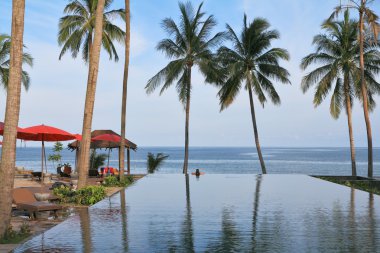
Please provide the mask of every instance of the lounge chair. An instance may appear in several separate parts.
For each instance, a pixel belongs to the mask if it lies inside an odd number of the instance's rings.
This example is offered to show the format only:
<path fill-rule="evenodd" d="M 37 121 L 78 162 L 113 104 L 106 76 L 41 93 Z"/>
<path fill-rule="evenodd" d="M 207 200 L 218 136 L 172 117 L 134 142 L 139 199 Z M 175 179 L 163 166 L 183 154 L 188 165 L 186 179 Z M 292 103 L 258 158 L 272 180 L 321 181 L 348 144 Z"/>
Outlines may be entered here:
<path fill-rule="evenodd" d="M 89 177 L 99 177 L 99 173 L 98 170 L 92 170 L 94 169 L 91 170 L 90 168 L 89 172 L 88 176 L 89 174 Z"/>
<path fill-rule="evenodd" d="M 53 211 L 54 213 L 54 217 L 57 218 L 57 211 L 62 209 L 62 206 L 55 204 L 47 202 L 41 201 L 37 201 L 34 195 L 30 190 L 23 188 L 16 188 L 12 190 L 13 203 L 17 205 L 16 206 L 17 209 L 26 211 L 30 214 L 29 215 L 32 220 L 36 218 L 36 212 L 45 211 Z"/>
<path fill-rule="evenodd" d="M 70 173 L 71 175 L 71 171 L 62 172 L 61 167 L 57 167 L 57 174 L 61 177 L 66 177 L 70 178 L 71 177 Z"/>

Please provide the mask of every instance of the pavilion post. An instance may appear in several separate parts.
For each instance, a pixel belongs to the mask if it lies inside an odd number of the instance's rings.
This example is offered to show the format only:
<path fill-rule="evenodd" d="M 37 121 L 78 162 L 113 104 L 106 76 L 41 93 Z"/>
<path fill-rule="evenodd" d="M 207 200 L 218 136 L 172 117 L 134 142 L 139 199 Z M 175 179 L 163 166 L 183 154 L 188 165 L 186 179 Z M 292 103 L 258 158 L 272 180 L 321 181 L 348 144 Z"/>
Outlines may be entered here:
<path fill-rule="evenodd" d="M 130 149 L 128 146 L 127 151 L 127 174 L 130 175 Z"/>

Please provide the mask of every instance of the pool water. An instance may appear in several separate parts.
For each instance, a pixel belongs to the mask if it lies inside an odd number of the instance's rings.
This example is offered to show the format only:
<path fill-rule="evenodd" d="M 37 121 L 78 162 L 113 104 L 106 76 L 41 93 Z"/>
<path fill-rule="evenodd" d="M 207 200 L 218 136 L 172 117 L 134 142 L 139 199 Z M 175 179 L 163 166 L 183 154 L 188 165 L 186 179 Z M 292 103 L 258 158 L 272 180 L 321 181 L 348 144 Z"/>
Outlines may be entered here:
<path fill-rule="evenodd" d="M 125 190 L 106 199 L 87 209 L 81 209 L 78 214 L 18 247 L 14 252 L 196 252 L 375 252 L 379 250 L 380 242 L 380 197 L 375 195 L 318 179 L 304 175 L 224 175 L 208 174 L 200 177 L 171 174 L 158 174 L 147 176 Z"/>

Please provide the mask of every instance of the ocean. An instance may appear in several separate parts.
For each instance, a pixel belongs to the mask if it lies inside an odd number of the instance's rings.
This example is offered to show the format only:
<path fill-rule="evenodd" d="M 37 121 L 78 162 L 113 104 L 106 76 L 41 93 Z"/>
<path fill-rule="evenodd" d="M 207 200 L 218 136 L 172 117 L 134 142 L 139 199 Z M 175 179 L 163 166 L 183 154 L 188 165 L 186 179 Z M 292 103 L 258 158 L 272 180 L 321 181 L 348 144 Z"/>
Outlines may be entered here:
<path fill-rule="evenodd" d="M 351 170 L 350 153 L 349 148 L 279 148 L 269 147 L 262 150 L 268 173 L 279 174 L 297 174 L 320 175 L 351 175 Z M 255 147 L 190 147 L 189 171 L 191 172 L 198 168 L 206 173 L 219 174 L 256 174 L 261 172 L 259 161 Z M 183 147 L 139 147 L 136 152 L 131 151 L 131 173 L 146 173 L 146 158 L 148 152 L 157 153 L 163 153 L 169 155 L 169 157 L 157 173 L 181 173 L 183 161 Z M 41 165 L 41 149 L 36 147 L 18 147 L 17 152 L 16 165 L 37 171 L 40 171 Z M 358 175 L 367 176 L 367 148 L 356 148 L 356 156 Z M 374 176 L 380 176 L 380 148 L 374 148 Z M 66 163 L 75 164 L 75 152 L 65 149 L 62 152 L 62 162 Z M 110 152 L 110 166 L 114 167 L 118 167 L 118 151 L 115 149 Z M 56 172 L 52 162 L 47 161 L 48 171 L 54 173 Z M 46 148 L 46 155 L 52 154 L 51 148 Z M 97 153 L 108 153 L 108 150 L 97 150 Z"/>

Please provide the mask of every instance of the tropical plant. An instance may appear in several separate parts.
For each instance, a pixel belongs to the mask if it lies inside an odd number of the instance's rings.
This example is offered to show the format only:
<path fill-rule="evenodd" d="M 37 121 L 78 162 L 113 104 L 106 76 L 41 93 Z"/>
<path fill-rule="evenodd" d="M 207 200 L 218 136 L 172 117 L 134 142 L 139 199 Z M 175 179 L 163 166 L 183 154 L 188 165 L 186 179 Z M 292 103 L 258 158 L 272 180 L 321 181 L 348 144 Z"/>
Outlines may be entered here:
<path fill-rule="evenodd" d="M 91 48 L 91 56 L 89 64 L 89 69 L 87 86 L 85 104 L 83 121 L 82 136 L 81 147 L 79 151 L 79 155 L 78 168 L 79 172 L 78 185 L 79 190 L 86 185 L 90 159 L 90 153 L 91 131 L 93 112 L 95 100 L 96 87 L 98 74 L 99 63 L 101 44 L 102 39 L 103 19 L 103 13 L 105 2 L 105 0 L 98 0 L 96 11 L 95 22 L 95 28 L 94 39 L 93 44 Z"/>
<path fill-rule="evenodd" d="M 162 153 L 157 153 L 155 156 L 154 154 L 149 152 L 147 155 L 147 172 L 149 173 L 153 173 L 158 170 L 158 169 L 169 156 Z"/>
<path fill-rule="evenodd" d="M 314 99 L 314 105 L 319 106 L 327 96 L 331 88 L 333 93 L 331 97 L 330 108 L 330 112 L 333 118 L 338 119 L 342 108 L 344 107 L 347 114 L 351 154 L 352 176 L 356 176 L 355 152 L 352 125 L 352 106 L 355 94 L 360 95 L 361 88 L 360 84 L 360 55 L 359 44 L 357 40 L 358 28 L 358 21 L 350 20 L 348 11 L 346 10 L 343 21 L 334 21 L 328 20 L 323 23 L 322 27 L 326 32 L 326 34 L 321 34 L 314 37 L 313 43 L 316 47 L 316 52 L 309 55 L 302 59 L 301 68 L 304 70 L 312 64 L 319 64 L 317 68 L 306 75 L 303 79 L 301 86 L 304 93 L 313 85 L 316 84 Z M 380 84 L 375 81 L 375 76 L 380 70 L 378 63 L 380 63 L 380 55 L 375 47 L 365 43 L 364 53 L 366 60 L 366 66 L 365 77 L 367 81 L 367 86 L 371 86 L 369 90 L 379 90 Z M 373 107 L 374 101 L 369 99 L 370 107 Z"/>
<path fill-rule="evenodd" d="M 120 176 L 120 180 L 123 180 L 124 176 L 125 160 L 125 147 L 126 125 L 126 116 L 127 96 L 128 74 L 129 70 L 129 66 L 130 44 L 130 0 L 125 0 L 125 21 L 126 25 L 125 46 L 125 57 L 124 70 L 123 81 L 122 98 L 121 121 L 121 138 L 119 152 L 119 162 Z M 128 162 L 128 166 L 127 170 L 129 176 L 130 174 L 130 165 Z"/>
<path fill-rule="evenodd" d="M 378 17 L 368 6 L 375 1 L 373 0 L 348 0 L 348 4 L 344 5 L 341 4 L 337 6 L 332 14 L 329 19 L 336 17 L 342 10 L 347 9 L 353 9 L 357 11 L 359 15 L 359 38 L 360 60 L 360 66 L 361 94 L 361 98 L 363 105 L 364 116 L 366 125 L 367 134 L 368 156 L 368 177 L 373 177 L 373 158 L 372 137 L 371 122 L 370 124 L 369 112 L 367 87 L 365 77 L 365 62 L 364 55 L 365 33 L 365 23 L 370 27 L 373 33 L 375 40 L 377 40 L 378 35 L 378 31 L 380 27 L 378 21 L 377 23 Z"/>
<path fill-rule="evenodd" d="M 23 45 L 24 22 L 25 4 L 25 0 L 12 0 L 12 24 L 10 53 L 9 72 L 9 77 L 7 91 L 3 139 L 0 168 L 0 223 L 0 238 L 3 238 L 7 230 L 10 226 L 12 203 L 12 192 L 14 184 L 14 179 L 16 152 L 16 144 L 17 128 L 19 120 L 22 73 Z"/>
<path fill-rule="evenodd" d="M 257 151 L 261 166 L 262 174 L 266 173 L 265 165 L 260 146 L 257 126 L 253 98 L 253 93 L 255 93 L 259 101 L 263 106 L 267 100 L 267 96 L 275 105 L 280 104 L 280 98 L 274 86 L 272 80 L 278 81 L 282 83 L 290 83 L 288 71 L 279 65 L 279 60 L 289 60 L 289 54 L 285 49 L 279 48 L 271 48 L 272 41 L 279 38 L 279 33 L 275 30 L 269 30 L 270 25 L 265 19 L 257 18 L 248 24 L 246 15 L 244 15 L 243 25 L 243 29 L 239 37 L 229 24 L 226 25 L 228 37 L 234 47 L 230 48 L 223 46 L 218 50 L 218 60 L 225 71 L 227 75 L 218 93 L 220 100 L 221 110 L 225 109 L 232 104 L 242 87 L 248 91 L 255 140 Z"/>
<path fill-rule="evenodd" d="M 0 83 L 4 88 L 6 91 L 8 84 L 9 77 L 10 55 L 11 41 L 11 37 L 5 34 L 0 34 Z M 22 71 L 22 83 L 26 91 L 27 89 L 28 91 L 30 84 L 30 79 L 29 75 L 26 71 Z M 27 53 L 23 53 L 22 58 L 23 64 L 26 64 L 32 67 L 33 65 L 33 59 L 31 55 Z"/>
<path fill-rule="evenodd" d="M 211 82 L 210 77 L 217 76 L 213 62 L 213 55 L 211 50 L 222 42 L 224 34 L 220 32 L 211 37 L 211 31 L 216 25 L 216 21 L 212 15 L 204 19 L 205 14 L 202 10 L 203 3 L 200 4 L 195 12 L 191 2 L 179 3 L 179 7 L 181 15 L 179 24 L 176 24 L 174 20 L 170 18 L 165 18 L 162 22 L 162 27 L 170 37 L 160 41 L 157 46 L 157 50 L 161 51 L 170 59 L 174 59 L 149 80 L 145 88 L 148 94 L 152 93 L 162 84 L 160 95 L 174 83 L 176 82 L 176 89 L 178 93 L 180 102 L 183 104 L 186 112 L 185 135 L 185 153 L 184 158 L 183 173 L 187 173 L 188 168 L 189 144 L 189 125 L 190 103 L 192 85 L 191 83 L 192 69 L 194 65 L 198 66 L 201 73 L 206 76 L 206 82 Z"/>
<path fill-rule="evenodd" d="M 97 154 L 95 150 L 94 149 L 91 153 L 90 158 L 90 170 L 99 170 L 97 169 L 105 164 L 106 157 L 107 159 L 107 154 L 101 153 L 103 154 Z"/>
<path fill-rule="evenodd" d="M 106 192 L 104 187 L 102 186 L 88 186 L 75 191 L 66 186 L 62 186 L 54 189 L 53 190 L 54 195 L 58 197 L 61 203 L 73 203 L 81 205 L 92 205 L 98 202 L 106 197 Z"/>
<path fill-rule="evenodd" d="M 126 187 L 135 181 L 132 175 L 128 175 L 127 177 L 121 178 L 116 177 L 116 176 L 111 175 L 106 177 L 105 177 L 102 185 L 106 187 Z"/>
<path fill-rule="evenodd" d="M 55 167 L 55 162 L 56 162 L 60 164 L 62 163 L 61 159 L 62 157 L 61 152 L 63 149 L 63 144 L 60 142 L 56 142 L 52 150 L 53 150 L 53 154 L 50 154 L 48 157 L 48 161 L 52 161 L 53 163 L 53 167 Z"/>
<path fill-rule="evenodd" d="M 59 56 L 60 60 L 66 52 L 70 51 L 73 58 L 76 58 L 79 52 L 81 51 L 82 57 L 85 62 L 90 61 L 90 54 L 94 36 L 96 9 L 98 0 L 70 0 L 70 3 L 65 6 L 64 13 L 68 15 L 61 18 L 59 22 L 59 29 L 58 42 L 62 49 Z M 114 0 L 105 0 L 105 4 L 103 17 L 102 40 L 101 42 L 103 47 L 107 52 L 110 58 L 118 61 L 119 58 L 113 41 L 124 42 L 125 32 L 112 22 L 115 18 L 125 19 L 125 9 L 109 10 L 113 1 Z"/>

